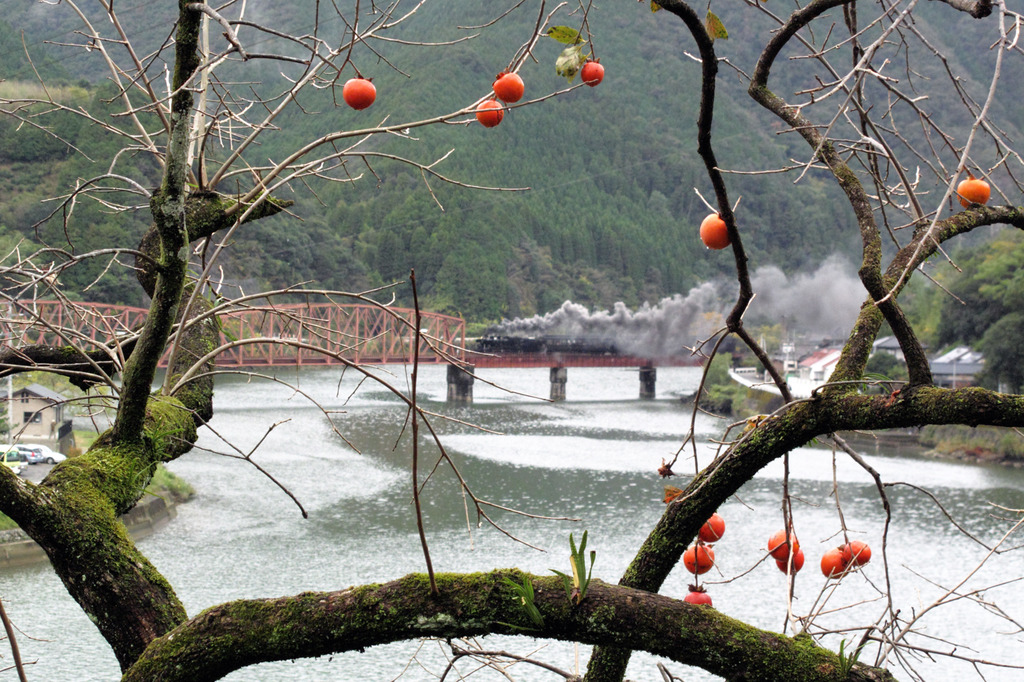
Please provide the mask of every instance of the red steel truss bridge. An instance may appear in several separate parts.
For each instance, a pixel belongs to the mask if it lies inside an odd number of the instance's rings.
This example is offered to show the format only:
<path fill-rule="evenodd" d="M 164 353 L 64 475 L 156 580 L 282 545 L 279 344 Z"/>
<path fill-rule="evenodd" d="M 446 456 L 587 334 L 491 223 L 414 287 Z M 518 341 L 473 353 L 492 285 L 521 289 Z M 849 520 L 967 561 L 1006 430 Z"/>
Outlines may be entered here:
<path fill-rule="evenodd" d="M 342 364 L 348 362 L 371 364 L 411 363 L 414 355 L 415 310 L 364 304 L 296 303 L 255 305 L 221 314 L 221 350 L 216 359 L 217 366 L 242 367 Z M 47 301 L 21 301 L 9 306 L 1 328 L 6 343 L 27 344 L 75 345 L 85 351 L 102 347 L 112 338 L 129 334 L 140 328 L 148 312 L 145 308 L 93 303 Z M 465 362 L 465 322 L 461 318 L 421 311 L 419 361 L 425 363 Z M 168 358 L 166 353 L 160 364 L 165 365 Z"/>

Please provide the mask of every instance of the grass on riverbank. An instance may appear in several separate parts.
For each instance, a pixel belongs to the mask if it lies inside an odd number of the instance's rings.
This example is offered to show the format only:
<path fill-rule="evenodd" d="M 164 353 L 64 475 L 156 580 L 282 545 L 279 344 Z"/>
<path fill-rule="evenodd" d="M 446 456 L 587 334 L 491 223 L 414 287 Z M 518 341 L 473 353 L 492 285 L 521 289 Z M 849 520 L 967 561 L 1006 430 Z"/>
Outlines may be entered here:
<path fill-rule="evenodd" d="M 186 502 L 194 496 L 195 492 L 193 487 L 184 479 L 167 470 L 163 465 L 159 463 L 155 474 L 150 484 L 147 488 L 147 494 L 170 498 L 176 503 Z"/>
<path fill-rule="evenodd" d="M 73 433 L 76 448 L 77 448 L 82 452 L 86 452 L 100 434 L 96 431 L 90 430 L 79 430 L 75 429 Z"/>
<path fill-rule="evenodd" d="M 770 413 L 781 405 L 781 398 L 767 392 L 748 388 L 731 379 L 728 372 L 732 357 L 727 354 L 719 354 L 714 359 L 708 373 L 704 388 L 705 393 L 701 400 L 701 408 L 714 414 L 736 418 L 745 418 L 753 415 Z"/>
<path fill-rule="evenodd" d="M 941 426 L 927 426 L 921 429 L 919 442 L 934 449 L 938 454 L 982 461 L 999 461 L 1024 463 L 1024 437 L 1019 430 L 996 427 L 972 427 L 961 425 L 945 425 Z"/>

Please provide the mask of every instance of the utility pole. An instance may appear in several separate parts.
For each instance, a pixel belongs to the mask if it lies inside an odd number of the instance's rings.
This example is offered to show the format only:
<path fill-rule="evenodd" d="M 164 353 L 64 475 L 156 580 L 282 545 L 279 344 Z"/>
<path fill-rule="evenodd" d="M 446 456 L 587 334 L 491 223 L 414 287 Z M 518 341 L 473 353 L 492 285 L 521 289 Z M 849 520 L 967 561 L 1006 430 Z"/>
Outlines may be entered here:
<path fill-rule="evenodd" d="M 13 374 L 9 374 L 7 378 L 7 411 L 8 433 L 12 432 L 14 419 L 13 386 Z M 0 339 L 6 342 L 14 338 L 14 334 L 9 324 L 5 326 L 4 333 L 0 335 Z M 13 307 L 8 305 L 8 317 Z"/>

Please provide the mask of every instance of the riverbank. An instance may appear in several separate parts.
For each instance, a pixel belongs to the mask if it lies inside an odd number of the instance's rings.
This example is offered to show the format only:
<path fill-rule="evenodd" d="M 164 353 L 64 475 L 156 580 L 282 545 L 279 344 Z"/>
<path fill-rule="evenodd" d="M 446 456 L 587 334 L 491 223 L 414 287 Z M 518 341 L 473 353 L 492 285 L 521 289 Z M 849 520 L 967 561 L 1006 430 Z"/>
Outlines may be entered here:
<path fill-rule="evenodd" d="M 132 510 L 120 517 L 133 539 L 137 540 L 151 535 L 174 519 L 177 513 L 176 506 L 191 499 L 192 488 L 183 480 L 175 476 L 161 467 L 146 494 Z M 43 550 L 19 528 L 0 530 L 0 571 L 7 568 L 37 564 L 48 560 Z M 41 482 L 49 472 L 53 465 L 39 464 L 29 466 L 24 477 L 35 483 Z"/>
<path fill-rule="evenodd" d="M 995 465 L 1024 469 L 1024 459 L 1007 450 L 1005 443 L 1002 449 L 992 443 L 995 438 L 1015 444 L 1019 441 L 1024 445 L 1024 439 L 1011 429 L 1000 429 L 1001 433 L 987 433 L 968 427 L 958 430 L 948 431 L 946 427 L 938 427 L 939 431 L 915 428 L 897 429 L 855 433 L 846 432 L 841 434 L 845 440 L 857 450 L 863 453 L 876 453 L 884 451 L 890 454 L 932 458 L 937 460 L 961 462 L 966 464 Z"/>
<path fill-rule="evenodd" d="M 929 426 L 921 429 L 919 437 L 921 444 L 929 449 L 928 454 L 938 458 L 967 462 L 994 464 L 1024 469 L 1024 439 L 1018 430 L 993 427 L 969 427 L 961 425 L 948 425 L 946 426 Z"/>
<path fill-rule="evenodd" d="M 875 433 L 860 441 L 876 447 L 883 445 L 890 447 L 913 443 L 919 447 L 920 454 L 937 459 L 979 464 L 991 464 L 1024 469 L 1024 435 L 1013 429 L 994 427 L 971 427 L 963 425 L 933 426 L 916 429 L 897 429 Z M 717 360 L 708 376 L 706 397 L 702 401 L 702 407 L 714 413 L 736 418 L 757 414 L 769 413 L 780 407 L 778 390 L 764 380 L 763 375 L 752 368 L 730 369 L 723 375 L 724 363 Z M 797 397 L 806 397 L 810 392 L 793 391 Z"/>

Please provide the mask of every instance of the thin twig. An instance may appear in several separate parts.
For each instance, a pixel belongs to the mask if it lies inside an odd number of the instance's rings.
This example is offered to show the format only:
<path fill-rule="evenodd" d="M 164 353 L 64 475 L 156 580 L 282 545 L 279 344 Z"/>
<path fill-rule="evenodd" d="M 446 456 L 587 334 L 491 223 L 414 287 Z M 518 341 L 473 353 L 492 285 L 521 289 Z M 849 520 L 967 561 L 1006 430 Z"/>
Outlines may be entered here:
<path fill-rule="evenodd" d="M 2 603 L 2 599 L 0 599 L 0 620 L 3 624 L 10 645 L 13 661 L 19 677 L 20 682 L 27 682 L 27 678 L 17 642 L 13 625 L 10 620 Z"/>
<path fill-rule="evenodd" d="M 411 470 L 413 490 L 413 500 L 415 508 L 417 527 L 429 579 L 432 594 L 439 594 L 424 527 L 418 476 L 419 450 L 419 424 L 420 414 L 417 408 L 418 392 L 417 382 L 418 378 L 421 315 L 414 269 L 410 274 L 409 278 L 412 290 L 415 314 L 415 320 L 413 356 L 413 367 L 411 376 L 410 407 L 412 438 L 412 465 Z"/>

